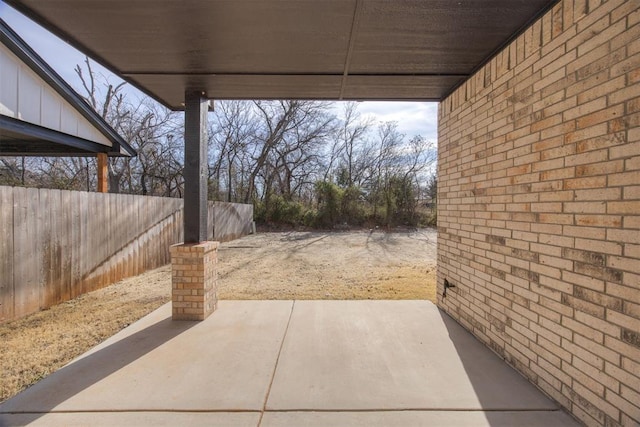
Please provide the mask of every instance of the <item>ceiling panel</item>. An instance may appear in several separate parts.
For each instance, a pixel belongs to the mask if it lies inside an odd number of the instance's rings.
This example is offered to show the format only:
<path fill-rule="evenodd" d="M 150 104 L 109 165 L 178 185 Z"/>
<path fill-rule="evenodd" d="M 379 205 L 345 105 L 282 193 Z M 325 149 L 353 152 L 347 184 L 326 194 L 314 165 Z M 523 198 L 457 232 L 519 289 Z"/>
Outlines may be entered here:
<path fill-rule="evenodd" d="M 197 88 L 215 99 L 263 99 L 267 98 L 332 99 L 441 99 L 460 83 L 534 18 L 554 4 L 555 0 L 92 0 L 4 0 L 69 41 L 171 108 L 180 109 L 185 90 Z"/>
<path fill-rule="evenodd" d="M 349 73 L 410 73 L 469 74 L 512 35 L 528 23 L 548 2 L 524 0 L 467 0 L 463 1 L 443 0 L 424 1 L 420 0 L 368 0 L 363 3 L 357 30 Z"/>

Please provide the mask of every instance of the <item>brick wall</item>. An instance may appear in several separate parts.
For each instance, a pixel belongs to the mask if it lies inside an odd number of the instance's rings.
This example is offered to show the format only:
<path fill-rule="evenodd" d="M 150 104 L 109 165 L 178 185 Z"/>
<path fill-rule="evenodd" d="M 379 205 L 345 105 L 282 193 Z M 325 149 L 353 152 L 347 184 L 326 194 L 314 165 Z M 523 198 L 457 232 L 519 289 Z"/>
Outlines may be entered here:
<path fill-rule="evenodd" d="M 567 0 L 561 1 L 439 105 L 438 272 L 439 305 L 539 387 L 587 425 L 639 425 L 640 416 L 640 0 Z M 442 298 L 444 278 L 456 286 Z"/>

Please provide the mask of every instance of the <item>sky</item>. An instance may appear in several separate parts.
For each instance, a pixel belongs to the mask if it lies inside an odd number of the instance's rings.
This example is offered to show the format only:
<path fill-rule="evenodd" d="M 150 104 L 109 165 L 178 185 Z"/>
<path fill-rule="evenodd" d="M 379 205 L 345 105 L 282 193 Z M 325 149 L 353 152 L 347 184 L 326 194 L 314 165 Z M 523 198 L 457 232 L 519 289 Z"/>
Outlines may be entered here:
<path fill-rule="evenodd" d="M 74 70 L 75 66 L 84 62 L 85 55 L 78 51 L 27 18 L 0 1 L 0 17 L 16 32 L 75 89 L 81 92 L 81 83 Z M 378 102 L 367 101 L 359 103 L 359 110 L 362 115 L 370 116 L 377 122 L 396 121 L 400 132 L 409 137 L 420 135 L 430 142 L 437 142 L 437 103 L 417 102 Z M 109 82 L 117 84 L 119 78 L 93 61 L 92 66 L 94 70 L 107 76 Z M 130 91 L 138 96 L 144 96 L 140 92 L 131 87 Z M 338 105 L 335 110 L 339 110 Z"/>

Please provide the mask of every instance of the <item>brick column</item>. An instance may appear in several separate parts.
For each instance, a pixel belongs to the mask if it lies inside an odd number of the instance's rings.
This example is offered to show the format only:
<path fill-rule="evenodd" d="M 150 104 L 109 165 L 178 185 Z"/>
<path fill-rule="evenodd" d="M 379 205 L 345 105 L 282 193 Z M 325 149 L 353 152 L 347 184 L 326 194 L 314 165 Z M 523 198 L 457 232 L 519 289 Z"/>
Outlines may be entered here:
<path fill-rule="evenodd" d="M 179 244 L 171 246 L 172 272 L 172 320 L 205 320 L 217 307 L 217 254 L 218 242 L 210 241 L 205 241 L 198 243 Z"/>

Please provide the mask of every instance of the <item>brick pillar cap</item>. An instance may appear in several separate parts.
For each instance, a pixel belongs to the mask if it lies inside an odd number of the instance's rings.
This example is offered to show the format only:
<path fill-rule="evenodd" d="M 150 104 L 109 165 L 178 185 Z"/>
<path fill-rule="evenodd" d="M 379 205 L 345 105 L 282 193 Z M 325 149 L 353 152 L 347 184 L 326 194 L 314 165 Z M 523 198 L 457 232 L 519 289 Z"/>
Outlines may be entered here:
<path fill-rule="evenodd" d="M 193 243 L 181 243 L 172 245 L 170 248 L 171 253 L 182 252 L 208 252 L 217 249 L 219 245 L 219 241 L 203 241 L 205 242 Z"/>

